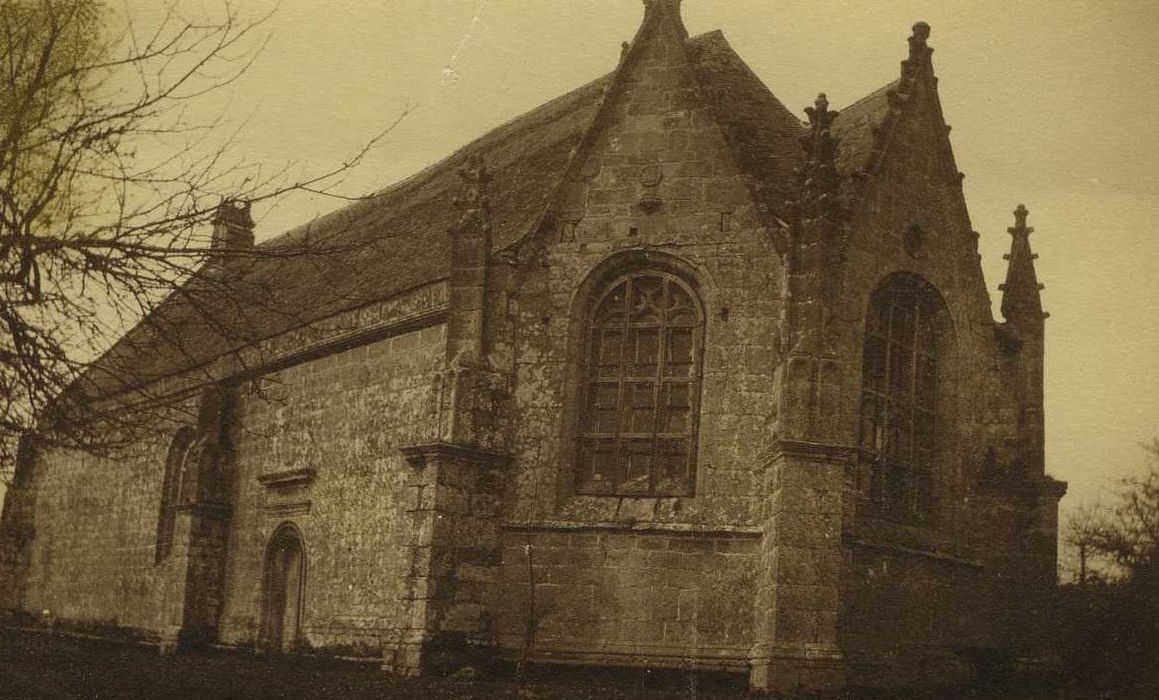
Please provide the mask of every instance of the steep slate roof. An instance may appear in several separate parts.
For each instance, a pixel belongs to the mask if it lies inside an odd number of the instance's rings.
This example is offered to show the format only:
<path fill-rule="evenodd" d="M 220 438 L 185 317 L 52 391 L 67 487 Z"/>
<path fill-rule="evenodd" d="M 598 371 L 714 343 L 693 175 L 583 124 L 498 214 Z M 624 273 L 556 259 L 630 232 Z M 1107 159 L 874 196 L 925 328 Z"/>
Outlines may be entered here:
<path fill-rule="evenodd" d="M 719 30 L 695 38 L 689 44 L 702 96 L 713 113 L 740 168 L 752 180 L 759 203 L 768 208 L 769 213 L 779 214 L 786 219 L 785 202 L 796 197 L 800 180 L 794 171 L 806 161 L 799 139 L 808 132 L 801 121 L 781 103 L 735 52 Z"/>
<path fill-rule="evenodd" d="M 198 284 L 196 278 L 186 289 L 174 293 L 98 362 L 87 378 L 106 386 L 149 381 L 179 369 L 198 366 L 236 348 L 445 277 L 449 268 L 450 243 L 448 230 L 458 216 L 453 200 L 460 190 L 459 169 L 471 152 L 484 152 L 492 179 L 489 190 L 496 247 L 507 245 L 535 223 L 563 173 L 570 154 L 591 123 L 609 76 L 605 76 L 499 127 L 423 171 L 373 195 L 258 245 L 251 265 L 236 278 Z"/>
<path fill-rule="evenodd" d="M 458 171 L 471 153 L 481 152 L 493 177 L 489 187 L 495 250 L 505 248 L 533 232 L 543 217 L 580 144 L 595 125 L 605 89 L 616 76 L 613 72 L 491 131 L 414 176 L 256 247 L 257 256 L 247 270 L 223 285 L 241 291 L 228 300 L 217 285 L 192 283 L 184 293 L 174 293 L 92 367 L 86 379 L 106 389 L 149 381 L 211 361 L 236 348 L 445 277 L 449 270 L 450 240 L 448 230 L 459 214 L 452 202 L 460 187 Z M 687 40 L 688 54 L 694 67 L 702 103 L 712 111 L 740 168 L 748 177 L 760 207 L 775 216 L 798 194 L 799 178 L 793 171 L 805 161 L 799 140 L 808 130 L 769 90 L 734 51 L 718 30 Z M 839 151 L 843 174 L 850 173 L 867 159 L 872 147 L 872 126 L 887 112 L 886 87 L 843 111 L 834 126 L 842 140 Z"/>
<path fill-rule="evenodd" d="M 874 144 L 874 128 L 882 124 L 890 110 L 889 93 L 899 88 L 900 80 L 892 82 L 861 99 L 851 105 L 840 110 L 830 129 L 831 134 L 838 139 L 836 157 L 837 170 L 841 175 L 849 176 L 864 168 L 872 155 Z"/>

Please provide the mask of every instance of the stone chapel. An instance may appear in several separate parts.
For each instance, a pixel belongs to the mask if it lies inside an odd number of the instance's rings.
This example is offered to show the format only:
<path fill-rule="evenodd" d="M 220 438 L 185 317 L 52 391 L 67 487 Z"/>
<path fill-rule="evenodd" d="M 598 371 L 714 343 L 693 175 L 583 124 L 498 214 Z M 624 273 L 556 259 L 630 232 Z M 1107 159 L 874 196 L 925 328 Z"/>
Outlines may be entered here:
<path fill-rule="evenodd" d="M 1015 211 L 1008 271 L 995 321 L 939 98 L 925 22 L 913 25 L 897 79 L 838 112 L 820 94 L 804 122 L 777 100 L 717 31 L 689 37 L 676 0 L 644 0 L 643 22 L 612 72 L 507 123 L 399 184 L 256 247 L 248 203 L 224 202 L 213 225 L 215 259 L 92 366 L 84 382 L 110 397 L 167 396 L 174 408 L 120 458 L 23 445 L 0 525 L 0 606 L 67 623 L 127 630 L 170 651 L 201 644 L 379 658 L 387 672 L 432 672 L 479 657 L 563 663 L 712 669 L 746 673 L 753 687 L 778 690 L 937 682 L 968 677 L 980 659 L 1040 657 L 1035 610 L 1055 586 L 1057 505 L 1066 487 L 1043 470 L 1044 318 L 1024 206 Z M 228 287 L 209 315 L 193 311 L 189 298 Z"/>

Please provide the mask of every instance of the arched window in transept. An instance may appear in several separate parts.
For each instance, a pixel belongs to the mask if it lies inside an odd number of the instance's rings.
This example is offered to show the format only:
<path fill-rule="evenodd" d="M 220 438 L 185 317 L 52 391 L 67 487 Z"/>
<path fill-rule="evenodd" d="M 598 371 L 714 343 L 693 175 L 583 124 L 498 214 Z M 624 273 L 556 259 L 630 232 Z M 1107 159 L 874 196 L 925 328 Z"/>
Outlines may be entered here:
<path fill-rule="evenodd" d="M 869 469 L 869 498 L 874 511 L 882 517 L 903 522 L 926 522 L 931 518 L 934 496 L 937 429 L 938 370 L 943 320 L 940 298 L 929 284 L 913 275 L 899 275 L 891 278 L 876 291 L 871 299 L 864 337 L 859 444 L 862 461 Z"/>
<path fill-rule="evenodd" d="M 619 276 L 599 291 L 587 324 L 586 355 L 582 378 L 578 439 L 578 489 L 580 493 L 610 495 L 667 496 L 692 495 L 695 483 L 695 461 L 704 319 L 700 303 L 691 288 L 678 276 L 662 271 L 641 271 Z"/>

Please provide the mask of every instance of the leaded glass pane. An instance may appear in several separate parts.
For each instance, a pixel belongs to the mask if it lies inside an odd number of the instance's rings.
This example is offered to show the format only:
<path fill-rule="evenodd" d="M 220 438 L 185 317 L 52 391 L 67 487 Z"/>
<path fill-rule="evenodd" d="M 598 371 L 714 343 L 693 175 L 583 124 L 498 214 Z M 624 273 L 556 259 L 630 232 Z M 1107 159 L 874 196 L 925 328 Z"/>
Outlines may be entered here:
<path fill-rule="evenodd" d="M 658 491 L 679 494 L 690 491 L 688 475 L 688 463 L 689 447 L 687 439 L 660 439 L 657 444 L 656 467 L 656 486 Z"/>
<path fill-rule="evenodd" d="M 618 413 L 619 383 L 599 383 L 594 385 L 589 394 L 589 413 L 594 419 L 593 432 L 603 434 L 615 434 L 617 425 Z"/>
<path fill-rule="evenodd" d="M 597 330 L 593 335 L 595 342 L 592 355 L 597 358 L 597 377 L 602 378 L 618 378 L 621 367 L 624 334 L 621 328 Z"/>
<path fill-rule="evenodd" d="M 589 493 L 680 495 L 690 493 L 696 405 L 699 382 L 699 348 L 702 319 L 698 304 L 682 283 L 664 273 L 640 273 L 617 280 L 599 302 L 591 320 L 585 400 L 581 422 L 578 478 L 583 491 Z"/>
<path fill-rule="evenodd" d="M 633 361 L 627 374 L 632 377 L 646 377 L 655 376 L 659 357 L 659 329 L 640 329 L 632 332 L 633 342 Z"/>
<path fill-rule="evenodd" d="M 590 439 L 585 442 L 582 457 L 581 473 L 590 491 L 606 493 L 612 492 L 615 484 L 614 474 L 607 472 L 615 466 L 615 441 L 611 439 Z"/>
<path fill-rule="evenodd" d="M 665 376 L 689 377 L 693 371 L 693 329 L 680 328 L 668 332 L 667 352 Z"/>
<path fill-rule="evenodd" d="M 668 288 L 669 292 L 668 299 L 667 326 L 683 326 L 692 327 L 698 324 L 698 316 L 696 306 L 691 297 L 680 287 L 669 283 Z"/>
<path fill-rule="evenodd" d="M 652 438 L 634 439 L 623 439 L 620 447 L 621 477 L 618 491 L 625 493 L 648 493 L 650 489 L 654 447 Z"/>
<path fill-rule="evenodd" d="M 867 317 L 863 353 L 862 393 L 859 445 L 871 471 L 869 482 L 871 500 L 884 516 L 911 520 L 927 519 L 933 488 L 932 468 L 936 444 L 937 344 L 936 307 L 929 290 L 909 280 L 895 283 L 875 294 Z"/>
<path fill-rule="evenodd" d="M 665 387 L 664 418 L 661 432 L 668 434 L 691 434 L 691 409 L 690 386 L 685 383 L 667 383 Z"/>
<path fill-rule="evenodd" d="M 636 434 L 652 434 L 655 430 L 655 385 L 651 383 L 636 383 L 629 385 L 630 406 L 625 427 L 625 432 Z"/>

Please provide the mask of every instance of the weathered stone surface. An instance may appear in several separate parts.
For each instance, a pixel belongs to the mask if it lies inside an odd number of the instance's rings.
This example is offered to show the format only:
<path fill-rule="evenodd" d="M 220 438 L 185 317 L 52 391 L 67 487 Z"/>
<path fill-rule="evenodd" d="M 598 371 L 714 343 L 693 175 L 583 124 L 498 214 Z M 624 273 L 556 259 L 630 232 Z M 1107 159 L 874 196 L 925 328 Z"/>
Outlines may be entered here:
<path fill-rule="evenodd" d="M 649 0 L 646 22 L 614 74 L 591 89 L 590 130 L 563 146 L 528 144 L 531 153 L 552 153 L 557 187 L 523 237 L 493 226 L 484 153 L 469 153 L 457 210 L 436 218 L 452 222 L 446 276 L 262 341 L 208 373 L 236 398 L 214 446 L 220 467 L 190 471 L 197 496 L 176 511 L 170 555 L 155 557 L 165 464 L 175 429 L 191 420 L 179 411 L 149 439 L 115 461 L 56 451 L 30 455 L 8 495 L 0 528 L 0 604 L 57 618 L 137 628 L 168 647 L 194 635 L 228 644 L 270 646 L 271 629 L 315 651 L 381 657 L 384 669 L 416 674 L 483 651 L 530 659 L 748 670 L 754 687 L 786 691 L 854 684 L 898 685 L 956 678 L 977 650 L 1034 653 L 1036 609 L 1053 584 L 1059 484 L 1045 476 L 1041 450 L 1042 319 L 1036 298 L 1011 300 L 1017 318 L 994 322 L 940 109 L 922 25 L 916 27 L 901 80 L 837 115 L 819 97 L 806 129 L 756 83 L 718 34 L 688 40 L 674 0 Z M 598 494 L 580 487 L 578 447 L 590 406 L 585 397 L 593 308 L 618 279 L 641 271 L 677 283 L 696 305 L 689 406 L 694 473 L 688 487 Z M 929 503 L 918 517 L 894 517 L 872 492 L 878 457 L 863 435 L 867 326 L 877 291 L 901 278 L 918 281 L 939 316 Z M 285 524 L 301 537 L 303 563 L 277 553 L 270 538 Z M 635 414 L 615 413 L 616 433 L 643 433 L 658 443 L 686 433 L 622 427 Z M 159 387 L 166 392 L 199 393 L 206 376 L 180 376 Z M 1023 278 L 1029 252 L 1024 212 L 1015 232 Z M 803 136 L 807 153 L 772 148 Z"/>

